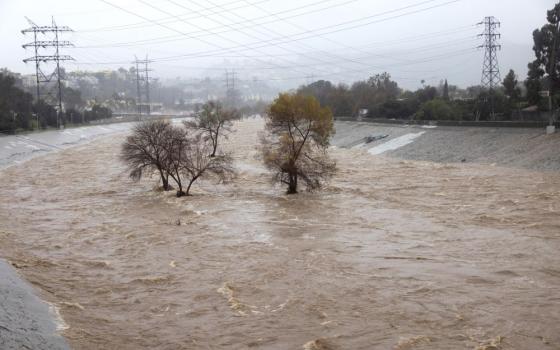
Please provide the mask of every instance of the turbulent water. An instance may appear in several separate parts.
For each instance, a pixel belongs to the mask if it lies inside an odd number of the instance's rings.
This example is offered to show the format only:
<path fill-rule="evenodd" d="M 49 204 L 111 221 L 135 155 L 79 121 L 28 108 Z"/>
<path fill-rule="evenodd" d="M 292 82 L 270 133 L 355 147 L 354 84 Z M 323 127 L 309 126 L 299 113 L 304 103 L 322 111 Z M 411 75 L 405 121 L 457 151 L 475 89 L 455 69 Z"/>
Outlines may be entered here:
<path fill-rule="evenodd" d="M 0 172 L 0 255 L 10 260 L 29 281 L 42 291 L 42 297 L 58 306 L 68 327 L 63 333 L 75 349 L 551 349 L 560 349 L 560 175 L 471 164 L 452 165 L 396 160 L 368 154 L 364 149 L 332 150 L 340 172 L 321 193 L 285 196 L 282 188 L 272 186 L 255 154 L 261 120 L 241 122 L 226 146 L 234 152 L 239 173 L 234 183 L 219 184 L 209 181 L 196 185 L 193 197 L 179 199 L 155 190 L 157 178 L 134 183 L 128 180 L 117 157 L 124 134 L 54 153 Z"/>

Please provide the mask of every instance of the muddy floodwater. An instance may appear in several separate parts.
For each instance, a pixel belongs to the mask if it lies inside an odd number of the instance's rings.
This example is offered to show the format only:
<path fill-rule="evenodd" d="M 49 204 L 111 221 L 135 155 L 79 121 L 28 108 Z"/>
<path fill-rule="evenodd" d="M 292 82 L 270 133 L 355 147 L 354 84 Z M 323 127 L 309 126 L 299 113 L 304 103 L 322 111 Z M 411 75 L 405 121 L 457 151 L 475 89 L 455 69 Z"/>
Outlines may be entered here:
<path fill-rule="evenodd" d="M 63 334 L 74 349 L 560 349 L 560 174 L 553 172 L 538 172 L 472 164 L 446 164 L 399 160 L 370 154 L 360 149 L 332 149 L 332 153 L 340 172 L 321 193 L 286 196 L 283 188 L 271 186 L 268 174 L 256 158 L 257 133 L 264 125 L 259 119 L 238 123 L 226 146 L 234 152 L 239 175 L 230 185 L 208 181 L 195 185 L 192 197 L 177 199 L 170 193 L 156 192 L 157 178 L 131 183 L 117 157 L 125 132 L 38 158 L 0 171 L 0 256 L 9 260 L 40 292 L 41 297 L 57 306 L 67 326 Z"/>

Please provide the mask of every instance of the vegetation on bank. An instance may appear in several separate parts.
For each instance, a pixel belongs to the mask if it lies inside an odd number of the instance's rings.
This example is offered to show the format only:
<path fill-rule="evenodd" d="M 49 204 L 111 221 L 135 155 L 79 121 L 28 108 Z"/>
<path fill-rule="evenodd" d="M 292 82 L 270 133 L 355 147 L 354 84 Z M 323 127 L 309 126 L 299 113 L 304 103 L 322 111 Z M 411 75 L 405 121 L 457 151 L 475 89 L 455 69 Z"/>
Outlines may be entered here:
<path fill-rule="evenodd" d="M 500 87 L 493 91 L 486 90 L 479 86 L 473 86 L 466 89 L 461 89 L 444 81 L 438 86 L 425 86 L 415 91 L 409 91 L 400 89 L 395 81 L 393 81 L 388 73 L 371 77 L 366 80 L 357 82 L 349 86 L 342 84 L 335 85 L 328 81 L 321 80 L 298 88 L 297 93 L 315 97 L 320 101 L 321 105 L 330 107 L 336 117 L 358 117 L 382 119 L 427 120 L 470 120 L 474 121 L 495 120 L 519 120 L 523 118 L 522 109 L 529 107 L 530 102 L 524 94 L 514 71 L 510 70 Z M 539 98 L 537 108 L 541 111 L 548 111 L 548 104 L 545 99 Z M 557 108 L 556 104 L 552 107 Z"/>
<path fill-rule="evenodd" d="M 464 89 L 448 84 L 447 80 L 443 81 L 437 86 L 425 86 L 415 91 L 406 91 L 401 89 L 388 73 L 379 74 L 350 85 L 340 84 L 336 85 L 328 81 L 321 80 L 299 88 L 298 93 L 316 97 L 322 105 L 330 107 L 335 116 L 380 118 L 385 119 L 430 120 L 518 120 L 525 118 L 522 110 L 528 107 L 531 111 L 542 112 L 545 117 L 558 109 L 560 100 L 560 42 L 558 30 L 560 21 L 560 4 L 556 4 L 554 8 L 547 13 L 547 24 L 533 32 L 535 60 L 528 64 L 529 71 L 526 80 L 521 82 L 513 70 L 509 70 L 505 76 L 501 85 L 490 91 L 480 86 L 472 86 Z M 543 90 L 550 94 L 550 100 Z"/>
<path fill-rule="evenodd" d="M 19 130 L 46 129 L 50 127 L 57 128 L 57 116 L 58 112 L 51 105 L 47 104 L 42 100 L 38 101 L 34 101 L 32 94 L 24 91 L 22 87 L 18 85 L 16 79 L 5 72 L 0 74 L 0 133 L 13 133 Z M 79 91 L 66 88 L 64 91 L 66 110 L 60 114 L 60 123 L 63 125 L 88 123 L 96 120 L 110 118 L 112 114 L 111 110 L 96 103 L 88 106 L 81 99 Z"/>

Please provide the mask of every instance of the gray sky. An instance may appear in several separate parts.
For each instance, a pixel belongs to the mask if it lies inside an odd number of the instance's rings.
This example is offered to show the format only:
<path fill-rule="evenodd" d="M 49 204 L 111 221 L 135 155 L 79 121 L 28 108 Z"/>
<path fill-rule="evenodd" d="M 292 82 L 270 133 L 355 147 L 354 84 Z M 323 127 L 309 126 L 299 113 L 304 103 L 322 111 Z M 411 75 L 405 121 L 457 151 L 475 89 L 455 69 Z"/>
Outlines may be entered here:
<path fill-rule="evenodd" d="M 433 85 L 446 78 L 453 84 L 464 86 L 479 83 L 483 52 L 475 49 L 482 42 L 475 36 L 484 28 L 474 26 L 486 16 L 494 16 L 501 21 L 502 47 L 499 58 L 503 77 L 511 67 L 524 79 L 527 64 L 532 58 L 532 31 L 545 23 L 546 10 L 555 6 L 552 0 L 249 0 L 0 0 L 0 40 L 2 44 L 0 67 L 23 73 L 35 72 L 32 63 L 24 64 L 21 60 L 34 54 L 20 45 L 33 40 L 29 34 L 26 38 L 20 31 L 30 26 L 25 15 L 39 25 L 49 25 L 53 15 L 58 25 L 70 26 L 75 32 L 63 35 L 63 39 L 72 41 L 77 47 L 62 50 L 64 54 L 72 55 L 77 60 L 64 66 L 69 70 L 100 70 L 129 66 L 135 55 L 143 58 L 147 54 L 153 61 L 154 75 L 162 78 L 214 76 L 223 76 L 225 69 L 235 69 L 240 78 L 268 80 L 286 86 L 294 86 L 313 79 L 326 79 L 336 82 L 351 82 L 386 70 L 405 88 L 419 87 L 421 79 Z"/>

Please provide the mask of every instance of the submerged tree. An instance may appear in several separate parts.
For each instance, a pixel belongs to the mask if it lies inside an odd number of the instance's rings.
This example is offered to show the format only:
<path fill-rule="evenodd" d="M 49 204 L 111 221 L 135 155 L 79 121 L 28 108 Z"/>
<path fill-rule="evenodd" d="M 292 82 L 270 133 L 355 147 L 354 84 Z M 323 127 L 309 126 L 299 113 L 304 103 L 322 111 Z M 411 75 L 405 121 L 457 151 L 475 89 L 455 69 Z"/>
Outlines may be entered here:
<path fill-rule="evenodd" d="M 212 147 L 210 155 L 212 157 L 216 156 L 216 154 L 220 137 L 226 137 L 231 131 L 233 120 L 238 118 L 237 110 L 224 108 L 220 102 L 210 101 L 203 105 L 201 111 L 196 114 L 194 121 L 185 122 L 185 125 L 189 128 L 199 129 L 203 133 L 203 137 L 210 140 L 212 144 Z"/>
<path fill-rule="evenodd" d="M 168 154 L 169 145 L 168 145 L 173 128 L 170 122 L 165 120 L 157 120 L 155 121 L 148 121 L 138 124 L 133 128 L 132 133 L 126 140 L 121 149 L 121 160 L 127 164 L 129 172 L 129 176 L 134 180 L 139 181 L 145 174 L 150 175 L 156 171 L 160 176 L 162 187 L 165 191 L 170 190 L 169 181 L 168 163 L 169 159 Z"/>
<path fill-rule="evenodd" d="M 170 178 L 174 181 L 177 187 L 177 197 L 188 196 L 193 183 L 200 178 L 207 176 L 214 176 L 223 181 L 231 178 L 234 174 L 231 156 L 220 154 L 210 155 L 214 145 L 212 141 L 200 132 L 180 126 L 175 126 L 167 121 L 159 120 L 157 121 L 147 121 L 137 125 L 122 147 L 121 158 L 128 166 L 130 177 L 135 180 L 140 180 L 145 174 L 159 173 L 162 183 L 163 189 L 167 191 L 171 189 L 169 182 Z"/>
<path fill-rule="evenodd" d="M 329 108 L 323 108 L 314 97 L 295 94 L 280 94 L 269 108 L 265 128 L 267 133 L 261 138 L 262 154 L 265 165 L 274 172 L 274 181 L 282 183 L 288 186 L 287 194 L 293 194 L 297 193 L 300 178 L 309 190 L 319 189 L 324 181 L 333 175 L 336 168 L 335 164 L 329 157 L 327 151 L 329 144 L 330 138 L 334 132 L 333 127 L 333 117 Z"/>
<path fill-rule="evenodd" d="M 175 182 L 178 188 L 177 191 L 177 197 L 181 197 L 186 194 L 183 190 L 183 186 L 182 175 L 183 173 L 186 154 L 185 149 L 190 146 L 187 144 L 191 141 L 188 136 L 187 130 L 176 126 L 171 126 L 167 136 L 167 139 L 164 145 L 166 151 L 164 165 L 166 174 Z"/>
<path fill-rule="evenodd" d="M 212 155 L 209 151 L 213 149 L 214 144 L 200 134 L 196 134 L 193 136 L 186 136 L 186 142 L 183 143 L 183 147 L 180 153 L 174 153 L 174 155 L 180 158 L 179 162 L 182 176 L 188 181 L 185 193 L 178 193 L 178 196 L 184 195 L 189 196 L 191 187 L 198 179 L 208 176 L 213 176 L 221 181 L 229 180 L 235 173 L 233 166 L 233 160 L 231 156 L 223 154 L 216 154 Z"/>

